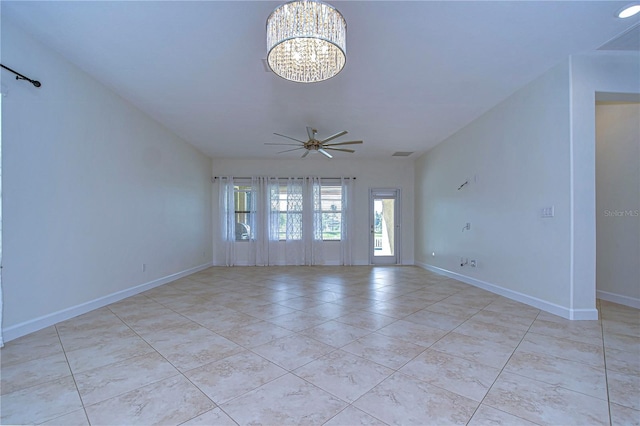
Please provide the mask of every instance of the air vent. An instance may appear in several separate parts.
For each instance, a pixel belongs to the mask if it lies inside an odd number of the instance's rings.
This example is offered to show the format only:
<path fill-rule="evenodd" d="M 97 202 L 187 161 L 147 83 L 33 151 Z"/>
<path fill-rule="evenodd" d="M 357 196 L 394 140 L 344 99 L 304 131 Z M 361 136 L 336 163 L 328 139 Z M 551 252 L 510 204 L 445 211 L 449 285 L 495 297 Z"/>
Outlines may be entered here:
<path fill-rule="evenodd" d="M 400 151 L 392 154 L 392 156 L 397 157 L 405 157 L 409 156 L 415 152 L 404 152 Z"/>
<path fill-rule="evenodd" d="M 640 51 L 640 25 L 636 25 L 615 38 L 609 41 L 597 49 L 600 50 L 627 51 Z"/>

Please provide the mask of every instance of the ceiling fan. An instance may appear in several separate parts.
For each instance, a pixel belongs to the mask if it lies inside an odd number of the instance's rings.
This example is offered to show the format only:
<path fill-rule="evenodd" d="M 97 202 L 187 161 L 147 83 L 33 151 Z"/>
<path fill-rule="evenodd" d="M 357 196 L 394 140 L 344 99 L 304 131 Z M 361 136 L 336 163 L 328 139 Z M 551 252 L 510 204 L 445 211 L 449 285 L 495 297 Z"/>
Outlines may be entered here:
<path fill-rule="evenodd" d="M 278 154 L 297 150 L 306 149 L 301 158 L 305 158 L 310 152 L 319 152 L 329 158 L 334 158 L 328 151 L 331 150 L 351 153 L 356 152 L 352 149 L 336 148 L 334 146 L 356 144 L 362 144 L 364 141 L 351 141 L 335 143 L 327 143 L 348 133 L 347 131 L 342 131 L 322 140 L 316 139 L 317 130 L 310 127 L 306 127 L 308 138 L 309 138 L 307 142 L 288 136 L 277 133 L 273 134 L 298 142 L 297 144 L 287 143 L 265 143 L 265 145 L 281 145 L 296 146 L 296 148 L 286 150 L 278 152 Z"/>

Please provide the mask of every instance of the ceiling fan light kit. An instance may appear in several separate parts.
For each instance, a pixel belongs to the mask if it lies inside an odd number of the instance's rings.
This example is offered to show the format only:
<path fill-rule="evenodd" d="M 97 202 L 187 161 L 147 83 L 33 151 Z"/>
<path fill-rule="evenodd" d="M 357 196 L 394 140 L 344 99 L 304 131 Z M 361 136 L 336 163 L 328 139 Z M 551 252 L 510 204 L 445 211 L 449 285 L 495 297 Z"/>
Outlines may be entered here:
<path fill-rule="evenodd" d="M 351 149 L 341 148 L 335 148 L 335 146 L 358 144 L 362 144 L 364 141 L 350 141 L 334 143 L 327 143 L 348 133 L 347 131 L 341 131 L 327 138 L 320 140 L 316 139 L 317 130 L 310 127 L 306 127 L 308 139 L 306 142 L 292 137 L 277 133 L 273 134 L 292 140 L 298 143 L 265 143 L 265 145 L 278 145 L 295 146 L 296 148 L 287 149 L 283 151 L 278 152 L 278 154 L 304 149 L 305 151 L 301 158 L 305 158 L 310 153 L 318 152 L 329 158 L 333 158 L 333 155 L 327 151 L 337 151 L 350 153 L 354 153 L 355 151 Z"/>
<path fill-rule="evenodd" d="M 268 18 L 266 23 L 267 43 L 267 62 L 272 71 L 279 76 L 287 80 L 303 83 L 311 83 L 326 80 L 338 74 L 343 68 L 346 62 L 346 21 L 340 12 L 329 4 L 316 0 L 295 0 L 284 4 L 275 9 Z"/>

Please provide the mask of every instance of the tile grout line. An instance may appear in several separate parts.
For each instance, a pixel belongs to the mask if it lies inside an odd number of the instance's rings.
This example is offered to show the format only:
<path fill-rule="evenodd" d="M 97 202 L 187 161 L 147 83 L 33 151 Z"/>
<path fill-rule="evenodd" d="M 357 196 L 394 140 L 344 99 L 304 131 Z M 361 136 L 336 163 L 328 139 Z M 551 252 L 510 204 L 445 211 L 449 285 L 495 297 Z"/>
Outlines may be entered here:
<path fill-rule="evenodd" d="M 194 369 L 200 368 L 206 365 L 225 360 L 237 354 L 232 354 L 219 359 L 215 361 L 213 361 L 183 372 L 169 360 L 162 355 L 154 346 L 138 334 L 138 336 L 148 344 L 161 356 L 170 364 L 175 368 L 179 375 L 181 375 L 208 399 L 215 405 L 214 407 L 209 410 L 205 411 L 206 412 L 199 413 L 195 416 L 181 423 L 185 423 L 193 419 L 213 410 L 216 408 L 218 408 L 233 421 L 238 424 L 232 416 L 223 409 L 221 405 L 216 402 L 209 397 L 209 395 L 205 392 L 195 383 L 188 377 L 185 374 L 186 371 L 190 371 Z M 173 311 L 181 315 L 218 336 L 227 339 L 213 330 L 212 330 L 201 324 L 183 315 L 176 311 Z M 164 306 L 168 309 L 172 310 L 174 309 Z M 243 345 L 237 345 L 245 349 Z M 135 330 L 131 330 L 136 334 Z M 273 379 L 269 381 L 275 380 L 276 378 Z M 278 376 L 278 378 L 281 377 L 283 376 Z M 157 383 L 157 381 L 152 383 Z M 230 400 L 224 403 L 231 401 Z M 236 344 L 238 343 L 232 342 Z"/>
<path fill-rule="evenodd" d="M 367 308 L 360 308 L 353 311 L 349 312 L 342 316 L 348 315 L 352 313 L 365 313 L 385 316 L 394 320 L 392 322 L 375 330 L 366 330 L 367 334 L 359 337 L 339 347 L 331 345 L 328 345 L 333 347 L 330 351 L 323 354 L 319 357 L 313 359 L 302 365 L 292 369 L 284 368 L 285 373 L 264 383 L 257 387 L 240 395 L 236 396 L 228 401 L 229 402 L 249 393 L 288 374 L 290 374 L 302 380 L 312 386 L 332 395 L 333 394 L 299 376 L 294 371 L 319 360 L 320 359 L 338 351 L 352 343 L 378 332 L 385 327 L 393 325 L 400 321 L 405 321 L 405 318 L 421 310 L 423 310 L 427 307 L 463 293 L 466 289 L 460 289 L 437 302 L 425 304 L 425 308 L 418 309 L 419 310 L 411 313 L 411 314 L 400 317 L 394 316 L 390 316 L 386 314 L 381 314 L 377 312 L 368 310 Z M 424 347 L 422 351 L 396 368 L 390 368 L 391 372 L 389 375 L 382 379 L 369 390 L 352 402 L 348 402 L 337 396 L 333 395 L 347 404 L 344 408 L 325 421 L 328 421 L 332 419 L 350 407 L 350 406 L 357 410 L 364 412 L 353 405 L 353 404 L 369 392 L 394 375 L 398 373 L 405 375 L 401 370 L 403 368 L 409 363 L 413 361 L 429 350 L 436 350 L 431 348 L 438 342 L 448 336 L 464 324 L 470 321 L 479 313 L 486 310 L 486 308 L 495 301 L 492 301 L 479 311 L 468 317 L 466 319 L 451 330 L 442 330 L 447 332 L 428 346 Z M 199 414 L 185 421 L 188 421 L 203 414 L 219 408 L 221 411 L 235 422 L 235 420 L 227 413 L 201 389 L 184 374 L 193 369 L 182 371 L 180 370 L 141 335 L 137 332 L 115 312 L 113 311 L 107 306 L 107 309 L 120 321 L 139 338 L 152 348 L 160 357 L 175 369 L 177 373 L 173 377 L 181 375 L 213 403 L 214 407 Z M 528 335 L 532 335 L 539 334 L 531 331 L 536 321 L 541 318 L 541 313 L 539 310 L 535 318 L 528 327 L 513 350 L 507 360 L 498 373 L 492 384 L 488 388 L 480 402 L 473 412 L 469 420 L 470 422 L 472 420 L 501 376 L 521 345 Z M 241 348 L 261 358 L 274 365 L 279 365 L 272 361 L 253 351 L 249 346 L 241 345 L 211 329 L 193 320 L 184 314 L 185 309 L 176 310 L 166 305 L 153 297 L 142 294 L 143 296 L 166 309 L 185 318 L 191 323 L 197 324 L 199 326 L 224 339 L 229 340 Z M 85 416 L 86 420 L 90 425 L 85 403 L 80 393 L 74 372 L 71 368 L 66 349 L 63 344 L 58 324 L 54 324 L 58 341 L 61 346 L 68 367 L 77 393 L 79 397 Z M 609 420 L 609 424 L 612 424 L 611 411 L 611 406 L 608 382 L 608 372 L 606 360 L 605 337 L 605 332 L 602 320 L 599 321 L 600 327 L 600 335 L 602 339 L 602 348 L 604 360 L 605 383 L 607 394 L 607 399 Z M 342 323 L 336 320 L 342 317 L 331 318 L 329 317 L 323 317 L 324 321 L 307 328 L 298 331 L 288 330 L 292 334 L 281 337 L 296 336 L 307 339 L 307 338 L 325 345 L 327 344 L 319 340 L 312 336 L 303 334 L 311 329 L 327 323 L 333 321 L 337 322 L 344 325 L 352 325 L 347 323 Z M 238 276 L 233 278 L 242 284 L 239 291 L 236 292 L 239 298 L 246 297 L 251 297 L 251 285 L 256 285 L 259 287 L 264 287 L 251 282 L 251 274 L 246 273 L 246 276 Z M 406 297 L 411 293 L 419 290 L 419 289 L 396 295 L 398 296 L 385 300 L 369 299 L 361 295 L 346 295 L 343 297 L 357 297 L 369 300 L 373 303 L 386 304 L 393 304 L 393 300 L 402 297 Z M 569 339 L 566 338 L 567 334 L 562 337 L 558 337 L 551 335 L 541 334 L 543 336 L 577 344 L 590 345 L 590 344 Z M 252 316 L 259 322 L 265 322 L 271 324 L 278 325 L 270 322 L 270 319 L 276 318 L 278 316 L 267 319 L 260 318 L 234 308 L 227 308 L 241 314 Z M 312 295 L 328 290 L 318 290 L 311 294 L 304 293 L 291 298 L 304 297 L 313 299 Z M 205 300 L 209 300 L 209 299 L 200 294 L 184 291 L 180 289 L 180 292 Z M 383 365 L 376 362 L 347 351 L 344 351 L 356 357 L 378 365 Z M 194 368 L 199 368 L 205 365 L 221 361 L 237 354 L 230 354 L 218 360 L 210 362 Z M 100 368 L 143 355 L 137 355 L 126 358 L 125 360 L 119 360 L 96 368 Z M 561 386 L 547 383 L 547 384 L 588 396 L 590 395 Z M 396 278 L 395 285 L 393 278 L 390 284 L 381 287 L 379 288 L 390 287 L 398 284 L 397 277 Z M 307 307 L 302 309 L 296 308 L 290 308 L 297 312 L 306 312 Z M 426 382 L 433 386 L 446 390 L 437 385 Z M 194 281 L 202 284 L 209 285 L 208 283 L 200 281 Z M 66 413 L 54 418 L 59 418 L 71 413 Z M 524 377 L 528 377 L 517 373 L 509 373 Z M 584 361 L 569 359 L 569 361 L 580 362 Z M 511 413 L 499 409 L 498 410 L 511 415 Z M 278 339 L 274 339 L 263 344 L 267 344 Z M 280 304 L 277 302 L 271 302 L 267 304 Z M 231 292 L 233 288 L 228 288 L 227 291 Z M 232 278 L 228 278 L 226 281 L 232 281 Z M 394 336 L 384 336 L 395 339 Z M 515 416 L 525 420 L 523 417 L 514 415 Z M 332 303 L 323 301 L 323 304 Z M 372 414 L 365 412 L 367 415 L 372 416 Z M 408 341 L 403 339 L 397 339 L 401 341 Z M 583 363 L 592 366 L 592 365 L 587 362 Z M 148 383 L 140 387 L 143 387 L 149 385 Z M 297 287 L 301 292 L 302 287 Z M 574 334 L 568 334 L 570 338 Z M 458 392 L 447 391 L 456 394 Z M 416 324 L 420 327 L 420 323 L 413 323 Z M 487 321 L 488 326 L 492 324 Z M 364 285 L 360 288 L 367 288 Z M 313 300 L 320 301 L 320 299 L 315 299 Z M 566 358 L 558 357 L 560 359 L 564 359 Z M 113 396 L 107 399 L 115 398 Z M 165 380 L 166 379 L 161 379 L 157 381 Z M 541 381 L 542 384 L 547 382 Z M 201 277 L 204 281 L 205 277 Z M 162 294 L 161 296 L 155 296 L 162 298 Z M 287 305 L 279 305 L 283 307 Z M 575 334 L 575 330 L 571 332 Z M 418 377 L 414 379 L 420 380 Z M 158 382 L 155 381 L 149 384 Z M 172 328 L 169 326 L 165 328 Z M 554 355 L 550 355 L 549 356 L 554 357 Z M 381 282 L 380 280 L 375 282 Z M 315 291 L 317 288 L 313 288 Z M 248 309 L 246 306 L 244 309 Z M 465 359 L 464 357 L 460 359 Z M 408 376 L 413 378 L 413 376 Z"/>
<path fill-rule="evenodd" d="M 121 393 L 115 396 L 109 398 L 103 401 L 118 397 L 125 394 L 162 381 L 174 377 L 181 375 L 186 380 L 193 385 L 210 401 L 216 406 L 211 409 L 206 411 L 206 412 L 210 411 L 220 406 L 211 399 L 211 398 L 196 385 L 175 365 L 161 353 L 149 342 L 141 335 L 135 330 L 116 313 L 110 309 L 111 312 L 118 318 L 134 333 L 143 341 L 152 348 L 155 353 L 157 354 L 169 364 L 176 370 L 176 374 L 168 377 L 157 380 L 151 382 L 134 389 L 127 391 Z M 197 414 L 194 418 L 205 413 L 205 412 Z M 161 304 L 163 306 L 168 309 L 173 310 Z M 126 360 L 134 358 L 135 357 L 131 357 Z M 192 419 L 188 419 L 184 422 L 191 420 Z M 147 296 L 145 296 L 152 300 L 154 300 Z M 113 363 L 106 365 L 111 365 L 115 363 Z M 95 404 L 103 402 L 101 401 Z M 174 311 L 175 313 L 179 313 Z"/>
<path fill-rule="evenodd" d="M 603 358 L 605 375 L 605 383 L 607 399 L 607 404 L 609 419 L 609 424 L 613 426 L 613 421 L 611 413 L 611 402 L 609 389 L 608 378 L 608 373 L 606 356 L 605 337 L 604 327 L 602 315 L 602 310 L 600 302 L 598 300 L 599 322 L 601 327 L 602 343 Z"/>
<path fill-rule="evenodd" d="M 511 359 L 526 336 L 533 325 L 533 324 L 540 314 L 541 310 L 536 316 L 536 317 L 523 335 L 519 342 L 513 350 L 511 354 L 503 366 L 493 382 L 489 388 L 480 402 L 478 406 L 469 420 L 469 423 L 478 410 L 480 408 L 491 391 L 493 387 L 503 373 L 506 367 Z M 506 413 L 522 419 L 527 421 L 531 421 L 533 423 L 537 423 L 532 421 L 515 414 L 501 410 L 501 409 L 494 407 L 490 405 L 486 405 L 492 408 L 497 409 Z"/>
<path fill-rule="evenodd" d="M 592 398 L 607 402 L 608 407 L 610 404 L 608 394 L 608 385 L 606 385 L 606 375 L 607 373 L 606 364 L 603 364 L 604 366 L 603 370 L 605 374 L 605 381 L 607 398 L 605 399 L 573 389 L 567 387 L 560 384 L 550 383 L 546 381 L 531 377 L 515 372 L 509 372 L 509 374 L 513 374 L 528 379 L 567 390 L 567 391 L 579 394 Z M 576 363 L 582 364 L 590 368 L 597 368 L 596 366 L 582 361 L 564 358 L 554 355 L 547 354 L 540 352 L 536 352 L 535 349 L 529 349 L 534 353 Z M 559 338 L 554 336 L 543 335 L 541 336 L 549 337 L 560 340 L 565 340 L 570 342 L 593 346 L 595 347 L 595 345 L 588 344 L 581 342 L 577 342 L 572 340 Z M 533 334 L 542 335 L 538 333 L 530 332 Z M 603 358 L 604 356 L 604 346 L 603 348 Z M 530 333 L 528 331 L 525 336 Z"/>
<path fill-rule="evenodd" d="M 78 383 L 77 383 L 73 369 L 71 367 L 67 354 L 58 329 L 58 324 L 55 324 L 54 327 L 64 355 L 74 384 L 76 392 L 81 403 L 82 409 L 84 413 L 86 419 L 89 425 L 91 425 L 84 401 L 81 394 L 79 390 Z M 70 414 L 71 413 L 66 413 L 62 415 Z"/>

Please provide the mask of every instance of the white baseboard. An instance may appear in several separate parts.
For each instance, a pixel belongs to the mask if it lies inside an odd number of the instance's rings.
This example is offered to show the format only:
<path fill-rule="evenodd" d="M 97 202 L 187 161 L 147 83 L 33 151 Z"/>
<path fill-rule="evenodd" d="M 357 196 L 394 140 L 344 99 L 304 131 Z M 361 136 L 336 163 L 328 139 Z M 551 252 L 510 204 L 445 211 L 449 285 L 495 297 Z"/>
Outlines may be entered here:
<path fill-rule="evenodd" d="M 607 301 L 631 307 L 638 309 L 640 309 L 640 299 L 628 296 L 620 295 L 620 294 L 597 290 L 596 294 L 597 298 Z"/>
<path fill-rule="evenodd" d="M 342 266 L 338 260 L 332 260 L 330 261 L 326 261 L 321 265 L 314 265 L 317 266 Z M 361 261 L 355 260 L 352 266 L 367 266 L 369 265 L 368 261 Z M 277 264 L 265 265 L 258 265 L 261 266 L 267 267 L 270 266 L 305 266 L 303 265 L 288 265 L 285 263 L 275 263 Z M 238 262 L 234 266 L 242 267 L 253 266 L 257 266 L 244 262 Z M 216 267 L 223 266 L 225 265 L 212 265 Z"/>
<path fill-rule="evenodd" d="M 570 310 L 570 317 L 567 319 L 574 320 L 598 320 L 598 311 L 595 307 L 594 309 L 574 309 Z"/>
<path fill-rule="evenodd" d="M 572 320 L 598 320 L 598 313 L 597 309 L 571 309 L 522 293 L 464 275 L 421 262 L 415 262 L 416 266 L 446 276 L 508 298 L 537 308 L 561 317 Z"/>
<path fill-rule="evenodd" d="M 106 296 L 49 314 L 14 325 L 3 329 L 3 339 L 5 343 L 12 340 L 61 322 L 83 314 L 145 291 L 173 281 L 211 267 L 212 263 L 207 263 L 139 285 L 131 288 L 116 292 Z"/>

